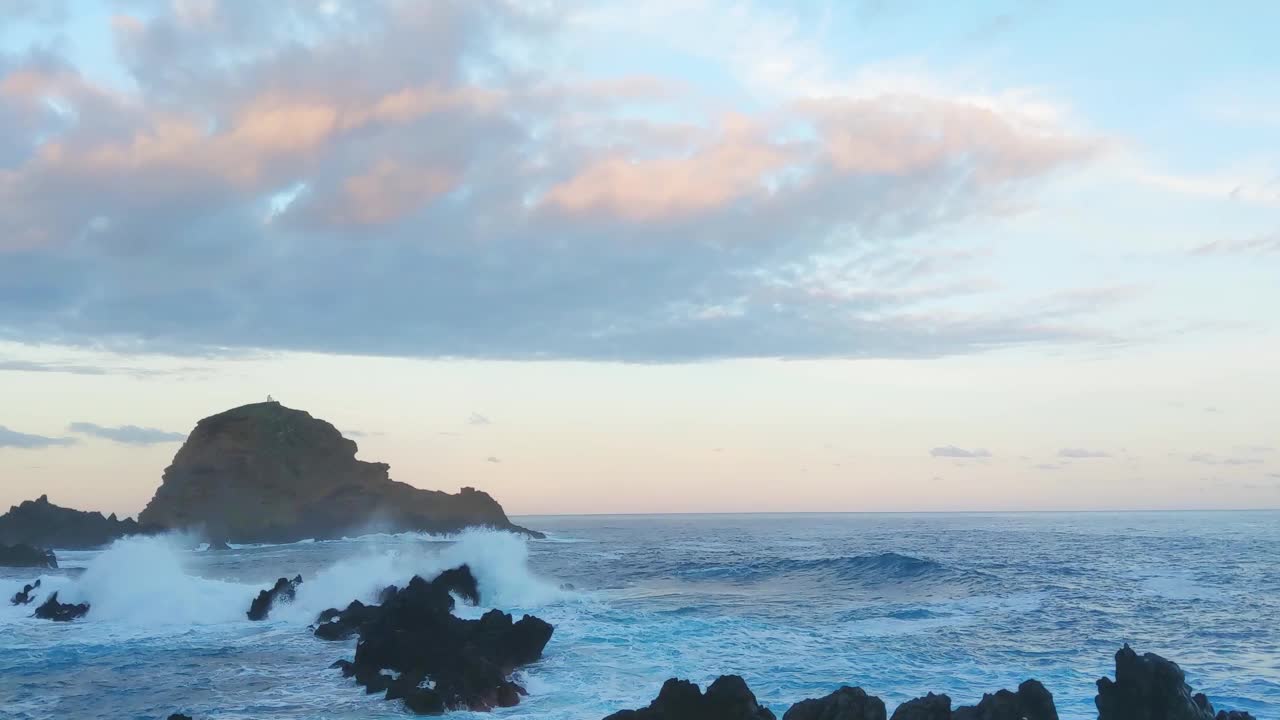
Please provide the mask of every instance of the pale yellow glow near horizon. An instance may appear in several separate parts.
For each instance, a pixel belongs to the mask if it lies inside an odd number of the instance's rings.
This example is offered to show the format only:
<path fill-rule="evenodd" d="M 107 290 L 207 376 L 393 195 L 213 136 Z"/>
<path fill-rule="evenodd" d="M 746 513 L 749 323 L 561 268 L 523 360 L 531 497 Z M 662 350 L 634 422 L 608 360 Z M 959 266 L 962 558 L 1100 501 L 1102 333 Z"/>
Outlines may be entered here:
<path fill-rule="evenodd" d="M 141 357 L 95 356 L 59 348 L 60 356 L 170 373 L 151 375 L 0 371 L 0 393 L 5 399 L 0 425 L 26 433 L 63 437 L 71 421 L 152 427 L 186 433 L 202 417 L 270 395 L 358 435 L 361 459 L 389 462 L 393 479 L 450 492 L 469 485 L 491 492 L 511 514 L 589 513 L 1254 508 L 1280 507 L 1280 453 L 1264 449 L 1280 445 L 1280 406 L 1256 400 L 1280 395 L 1280 382 L 1265 358 L 1280 355 L 1262 339 L 1248 351 L 1225 356 L 1208 350 L 1164 348 L 1161 356 L 1029 357 L 1013 353 L 935 360 L 740 361 L 679 365 L 433 361 L 297 354 L 196 361 Z M 37 449 L 0 448 L 0 507 L 47 493 L 55 503 L 131 516 L 146 504 L 179 444 L 135 447 L 82 437 L 74 446 Z M 990 459 L 932 458 L 932 447 L 986 448 Z M 1058 458 L 1063 447 L 1105 451 L 1107 458 Z M 49 355 L 50 350 L 5 346 L 7 355 Z M 489 424 L 470 424 L 473 412 L 489 418 Z M 1196 453 L 1219 462 L 1193 461 Z"/>

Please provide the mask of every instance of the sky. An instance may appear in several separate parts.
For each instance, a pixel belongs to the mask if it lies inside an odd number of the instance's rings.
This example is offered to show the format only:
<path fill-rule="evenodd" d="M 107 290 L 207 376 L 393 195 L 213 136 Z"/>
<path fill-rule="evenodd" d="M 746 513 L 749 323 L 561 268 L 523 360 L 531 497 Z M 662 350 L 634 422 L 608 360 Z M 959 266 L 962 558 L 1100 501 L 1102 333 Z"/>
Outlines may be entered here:
<path fill-rule="evenodd" d="M 530 0 L 279 0 L 0 0 L 0 508 L 45 493 L 57 504 L 134 515 L 147 503 L 182 440 L 201 417 L 271 396 L 334 423 L 397 480 L 449 492 L 466 485 L 490 491 L 511 514 L 796 511 L 881 511 L 1280 508 L 1280 58 L 1280 4 L 1023 2 L 658 0 L 642 3 Z"/>

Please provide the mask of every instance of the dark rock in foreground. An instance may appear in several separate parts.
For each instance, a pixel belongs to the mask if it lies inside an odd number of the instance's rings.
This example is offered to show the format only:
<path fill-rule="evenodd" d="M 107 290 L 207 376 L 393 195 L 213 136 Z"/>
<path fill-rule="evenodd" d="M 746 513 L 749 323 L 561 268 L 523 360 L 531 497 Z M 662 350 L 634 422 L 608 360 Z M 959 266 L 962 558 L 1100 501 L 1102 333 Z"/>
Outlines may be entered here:
<path fill-rule="evenodd" d="M 951 716 L 951 698 L 944 694 L 929 693 L 925 696 L 908 701 L 899 706 L 892 715 L 892 720 L 949 720 Z"/>
<path fill-rule="evenodd" d="M 278 579 L 272 588 L 261 591 L 251 604 L 250 608 L 247 612 L 248 619 L 252 621 L 258 621 L 266 619 L 270 611 L 277 602 L 292 602 L 296 595 L 296 589 L 303 581 L 299 574 L 292 580 L 283 577 Z"/>
<path fill-rule="evenodd" d="M 36 609 L 35 617 L 48 620 L 65 622 L 80 618 L 87 614 L 90 609 L 90 605 L 85 603 L 77 604 L 66 604 L 58 601 L 58 593 L 54 591 L 47 600 Z"/>
<path fill-rule="evenodd" d="M 957 708 L 951 715 L 952 720 L 1058 720 L 1058 716 L 1052 695 L 1038 680 L 1027 680 L 1020 684 L 1017 691 L 1000 690 L 993 694 L 986 694 L 977 706 Z"/>
<path fill-rule="evenodd" d="M 272 401 L 242 406 L 201 420 L 165 470 L 161 486 L 139 517 L 140 521 L 172 528 L 201 528 L 212 537 L 235 543 L 288 542 L 311 538 L 333 538 L 368 530 L 454 532 L 470 527 L 488 527 L 539 535 L 511 523 L 498 503 L 487 494 L 467 487 L 457 494 L 425 490 L 390 479 L 387 464 L 356 460 L 357 446 L 330 423 Z"/>
<path fill-rule="evenodd" d="M 868 695 L 862 688 L 845 686 L 823 698 L 803 700 L 792 706 L 784 715 L 783 720 L 886 720 L 886 706 L 880 698 Z"/>
<path fill-rule="evenodd" d="M 0 545 L 0 566 L 15 567 L 58 568 L 55 554 L 51 551 L 25 544 L 9 545 Z"/>
<path fill-rule="evenodd" d="M 647 707 L 636 710 L 624 710 L 609 716 L 605 720 L 775 720 L 773 713 L 759 704 L 743 679 L 737 675 L 720 676 L 709 686 L 705 694 L 693 683 L 672 678 L 665 682 L 657 698 Z"/>
<path fill-rule="evenodd" d="M 38 578 L 34 583 L 24 585 L 23 589 L 14 595 L 11 599 L 11 605 L 25 605 L 30 603 L 34 599 L 30 596 L 30 592 L 40 587 L 41 582 Z"/>
<path fill-rule="evenodd" d="M 1193 694 L 1180 667 L 1175 663 L 1152 653 L 1138 654 L 1127 643 L 1115 656 L 1115 681 L 1104 677 L 1097 681 L 1098 693 L 1095 699 L 1099 720 L 1228 720 L 1240 720 L 1251 717 L 1248 713 L 1223 711 L 1215 715 L 1213 706 L 1203 694 Z"/>
<path fill-rule="evenodd" d="M 118 520 L 114 514 L 104 517 L 100 512 L 86 512 L 54 505 L 48 501 L 46 494 L 33 501 L 26 501 L 10 508 L 9 512 L 0 517 L 0 543 L 16 543 L 55 548 L 82 549 L 100 547 L 126 535 L 156 532 L 158 528 L 141 526 L 132 519 Z"/>
<path fill-rule="evenodd" d="M 380 594 L 381 605 L 365 605 L 356 601 L 343 610 L 328 609 L 317 618 L 316 636 L 325 640 L 359 635 L 354 661 L 341 660 L 333 664 L 371 693 L 384 692 L 386 700 L 403 699 L 408 710 L 420 714 L 439 714 L 449 710 L 482 710 L 514 706 L 526 691 L 508 678 L 515 669 L 538 660 L 554 629 L 547 623 L 528 614 L 517 622 L 508 614 L 493 609 L 478 620 L 466 620 L 453 616 L 454 600 L 450 592 L 479 601 L 475 581 L 467 565 L 443 573 L 430 583 L 416 575 L 403 589 L 392 587 Z"/>
<path fill-rule="evenodd" d="M 174 713 L 169 716 L 166 720 L 193 720 L 193 718 L 187 715 L 178 713 Z"/>
<path fill-rule="evenodd" d="M 1220 711 L 1215 717 L 1212 705 L 1203 694 L 1193 694 L 1177 664 L 1151 653 L 1139 656 L 1127 644 L 1116 655 L 1116 681 L 1104 678 L 1097 681 L 1099 692 L 1095 700 L 1099 712 L 1098 720 L 1256 720 L 1244 711 Z M 739 676 L 722 676 L 702 695 L 695 684 L 672 678 L 664 683 L 658 697 L 647 708 L 617 712 L 604 720 L 767 720 L 774 716 L 760 705 Z M 1059 720 L 1052 694 L 1039 682 L 1027 679 L 1015 691 L 1003 690 L 984 695 L 978 705 L 953 708 L 950 696 L 932 693 L 900 704 L 891 715 L 892 720 Z M 860 688 L 845 686 L 823 698 L 798 701 L 784 715 L 782 720 L 885 720 L 885 703 Z"/>

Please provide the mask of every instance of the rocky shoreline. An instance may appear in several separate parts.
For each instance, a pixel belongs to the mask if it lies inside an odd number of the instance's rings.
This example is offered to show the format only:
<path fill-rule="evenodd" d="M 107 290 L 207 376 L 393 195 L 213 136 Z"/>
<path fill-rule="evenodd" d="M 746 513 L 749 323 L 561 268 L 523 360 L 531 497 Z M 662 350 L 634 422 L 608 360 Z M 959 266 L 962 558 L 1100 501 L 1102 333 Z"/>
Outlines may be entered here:
<path fill-rule="evenodd" d="M 860 687 L 844 686 L 822 698 L 800 700 L 784 713 L 782 720 L 1059 720 L 1053 696 L 1038 680 L 1026 680 L 1014 691 L 1002 689 L 985 695 L 976 705 L 953 707 L 950 696 L 932 693 L 904 702 L 888 716 L 885 703 Z M 1115 655 L 1115 679 L 1100 678 L 1095 702 L 1098 720 L 1255 720 L 1251 714 L 1241 711 L 1215 711 L 1207 697 L 1191 690 L 1179 665 L 1151 652 L 1140 655 L 1126 644 Z M 618 711 L 603 720 L 777 720 L 772 711 L 760 705 L 744 680 L 737 675 L 726 675 L 710 683 L 705 693 L 694 683 L 673 678 L 665 682 L 656 699 L 645 708 Z"/>

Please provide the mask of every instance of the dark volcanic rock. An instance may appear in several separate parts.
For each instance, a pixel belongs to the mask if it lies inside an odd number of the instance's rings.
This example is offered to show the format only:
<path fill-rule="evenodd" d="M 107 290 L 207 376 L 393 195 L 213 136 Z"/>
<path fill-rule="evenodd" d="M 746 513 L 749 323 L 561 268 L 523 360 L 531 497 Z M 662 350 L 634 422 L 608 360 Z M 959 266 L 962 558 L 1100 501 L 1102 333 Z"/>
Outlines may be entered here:
<path fill-rule="evenodd" d="M 924 697 L 916 698 L 897 706 L 890 720 L 950 720 L 951 714 L 951 699 L 945 694 L 940 695 L 929 693 Z"/>
<path fill-rule="evenodd" d="M 1097 681 L 1098 693 L 1095 699 L 1099 720 L 1215 720 L 1233 717 L 1233 713 L 1215 713 L 1211 704 L 1203 694 L 1193 694 L 1180 667 L 1175 663 L 1152 653 L 1138 654 L 1127 643 L 1115 656 L 1115 681 L 1103 677 Z M 1247 713 L 1236 712 L 1234 718 L 1248 717 Z"/>
<path fill-rule="evenodd" d="M 45 550 L 26 544 L 0 545 L 0 566 L 17 567 L 58 568 L 56 557 L 52 551 Z"/>
<path fill-rule="evenodd" d="M 258 621 L 266 619 L 273 606 L 278 602 L 292 602 L 295 597 L 297 588 L 303 581 L 299 574 L 292 580 L 283 577 L 278 579 L 272 588 L 261 591 L 257 597 L 252 601 L 250 609 L 246 613 L 250 621 Z"/>
<path fill-rule="evenodd" d="M 993 694 L 986 694 L 977 706 L 960 707 L 953 711 L 951 720 L 1058 720 L 1058 716 L 1052 695 L 1038 680 L 1027 680 L 1020 684 L 1016 693 L 1002 689 Z"/>
<path fill-rule="evenodd" d="M 41 582 L 38 578 L 34 583 L 24 585 L 23 589 L 14 595 L 11 599 L 11 605 L 24 605 L 29 604 L 32 600 L 30 592 L 40 587 Z"/>
<path fill-rule="evenodd" d="M 886 720 L 886 706 L 880 698 L 868 695 L 862 688 L 845 686 L 823 698 L 802 700 L 791 707 L 783 716 L 783 720 Z"/>
<path fill-rule="evenodd" d="M 339 660 L 332 667 L 341 668 L 344 676 L 351 677 L 369 693 L 384 692 L 387 700 L 403 699 L 408 709 L 419 714 L 438 714 L 450 709 L 486 710 L 516 705 L 525 691 L 508 678 L 516 668 L 538 660 L 554 629 L 546 622 L 528 615 L 515 622 L 509 614 L 494 609 L 477 620 L 464 620 L 453 615 L 454 601 L 451 592 L 479 601 L 476 583 L 467 565 L 447 571 L 429 583 L 417 575 L 403 588 L 388 587 L 380 596 L 381 605 L 350 604 L 346 610 L 328 609 L 317 618 L 316 636 L 323 639 L 339 639 L 359 633 L 354 661 Z M 429 679 L 431 687 L 422 686 Z"/>
<path fill-rule="evenodd" d="M 647 707 L 636 710 L 624 710 L 608 716 L 605 720 L 775 720 L 773 713 L 759 704 L 743 679 L 735 675 L 720 676 L 709 686 L 705 694 L 693 683 L 673 678 L 664 683 L 657 698 Z"/>
<path fill-rule="evenodd" d="M 178 713 L 174 713 L 169 716 L 166 720 L 193 720 L 193 718 L 187 715 Z"/>
<path fill-rule="evenodd" d="M 287 542 L 310 538 L 338 537 L 370 527 L 390 531 L 415 530 L 447 533 L 478 526 L 536 534 L 512 524 L 496 501 L 485 493 L 467 487 L 457 494 L 419 489 L 390 479 L 387 464 L 356 460 L 357 446 L 331 424 L 273 401 L 236 408 L 200 421 L 163 474 L 163 482 L 140 516 L 140 521 L 175 528 L 200 527 L 212 536 L 232 542 Z"/>
<path fill-rule="evenodd" d="M 101 513 L 80 511 L 55 505 L 48 501 L 46 494 L 33 501 L 26 501 L 10 508 L 9 512 L 0 517 L 0 543 L 16 543 L 55 548 L 84 549 L 105 545 L 122 536 L 156 531 L 158 529 L 141 526 L 132 519 L 118 520 L 114 514 L 104 517 Z"/>
<path fill-rule="evenodd" d="M 89 604 L 65 604 L 58 601 L 58 593 L 54 591 L 47 600 L 36 609 L 34 617 L 56 621 L 70 621 L 82 617 L 88 613 L 90 609 Z"/>

